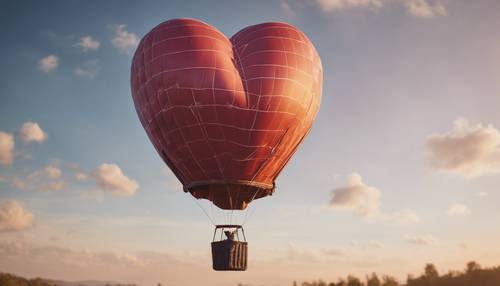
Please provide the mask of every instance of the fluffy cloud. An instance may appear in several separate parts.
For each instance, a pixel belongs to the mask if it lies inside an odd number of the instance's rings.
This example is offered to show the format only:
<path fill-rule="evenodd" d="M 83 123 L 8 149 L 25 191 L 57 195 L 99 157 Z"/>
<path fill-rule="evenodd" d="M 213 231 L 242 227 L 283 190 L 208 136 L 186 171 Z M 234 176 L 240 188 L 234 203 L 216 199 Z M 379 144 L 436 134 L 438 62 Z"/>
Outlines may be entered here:
<path fill-rule="evenodd" d="M 22 138 L 24 142 L 32 142 L 32 141 L 40 143 L 44 141 L 48 138 L 47 134 L 42 130 L 38 123 L 34 122 L 27 122 L 25 123 L 24 123 L 19 132 L 20 137 Z"/>
<path fill-rule="evenodd" d="M 437 239 L 436 239 L 431 235 L 415 236 L 417 235 L 405 235 L 404 238 L 405 241 L 411 244 L 422 246 L 432 245 L 436 245 L 438 243 Z"/>
<path fill-rule="evenodd" d="M 83 36 L 85 37 L 81 37 L 79 42 L 76 45 L 81 48 L 84 52 L 97 50 L 100 46 L 100 42 L 96 40 L 95 40 L 90 36 Z"/>
<path fill-rule="evenodd" d="M 83 77 L 92 78 L 96 76 L 100 70 L 100 68 L 99 64 L 97 60 L 90 60 L 92 61 L 87 61 L 81 64 L 79 67 L 75 68 L 74 73 L 79 76 Z"/>
<path fill-rule="evenodd" d="M 130 196 L 134 194 L 137 190 L 139 186 L 137 182 L 128 178 L 122 171 L 118 165 L 114 164 L 103 163 L 95 170 L 94 174 L 98 187 L 104 191 L 108 191 L 118 196 Z"/>
<path fill-rule="evenodd" d="M 117 25 L 114 30 L 115 33 L 112 39 L 112 44 L 118 49 L 122 52 L 127 54 L 131 53 L 134 48 L 138 45 L 139 41 L 139 39 L 137 35 L 126 30 L 126 25 L 121 24 L 123 25 Z"/>
<path fill-rule="evenodd" d="M 438 170 L 445 171 L 471 177 L 500 172 L 500 133 L 496 128 L 491 125 L 485 125 L 479 124 L 472 126 L 466 119 L 460 118 L 455 121 L 452 131 L 441 134 L 434 134 L 428 137 L 426 144 L 430 157 L 430 162 L 433 167 Z"/>
<path fill-rule="evenodd" d="M 446 10 L 444 6 L 440 1 L 436 1 L 432 4 L 427 0 L 406 0 L 405 3 L 409 13 L 417 17 L 422 17 L 426 18 L 446 15 Z"/>
<path fill-rule="evenodd" d="M 14 137 L 12 134 L 0 131 L 0 164 L 3 165 L 8 165 L 12 164 L 14 157 L 14 152 L 15 144 Z"/>
<path fill-rule="evenodd" d="M 358 173 L 353 173 L 348 178 L 346 186 L 337 188 L 332 191 L 332 197 L 330 203 L 331 207 L 341 209 L 350 210 L 363 217 L 368 217 L 376 215 L 379 213 L 380 199 L 380 191 L 376 188 L 365 185 L 362 181 L 362 177 Z"/>
<path fill-rule="evenodd" d="M 23 230 L 27 228 L 32 224 L 33 220 L 33 214 L 23 208 L 19 202 L 13 200 L 11 201 L 7 201 L 0 205 L 0 232 L 14 231 L 18 231 Z"/>
<path fill-rule="evenodd" d="M 446 15 L 446 10 L 441 0 L 396 0 L 398 1 L 390 0 L 316 0 L 316 3 L 322 11 L 329 12 L 353 8 L 363 8 L 378 9 L 393 3 L 398 3 L 406 6 L 407 12 L 416 17 L 422 17 L 427 18 Z"/>
<path fill-rule="evenodd" d="M 357 215 L 364 218 L 370 218 L 394 224 L 414 224 L 420 222 L 420 219 L 414 211 L 409 209 L 403 209 L 399 211 L 390 212 L 380 211 L 380 202 L 381 192 L 377 188 L 366 185 L 359 174 L 354 173 L 348 176 L 347 183 L 346 185 L 334 189 L 331 193 L 330 207 L 334 209 L 351 211 Z"/>
<path fill-rule="evenodd" d="M 42 72 L 47 73 L 48 73 L 54 70 L 58 67 L 59 61 L 58 57 L 54 55 L 49 55 L 39 60 L 39 68 Z"/>
<path fill-rule="evenodd" d="M 457 203 L 449 206 L 449 207 L 447 210 L 447 214 L 451 216 L 466 216 L 470 214 L 471 212 L 469 208 L 466 205 L 462 204 L 457 204 Z"/>

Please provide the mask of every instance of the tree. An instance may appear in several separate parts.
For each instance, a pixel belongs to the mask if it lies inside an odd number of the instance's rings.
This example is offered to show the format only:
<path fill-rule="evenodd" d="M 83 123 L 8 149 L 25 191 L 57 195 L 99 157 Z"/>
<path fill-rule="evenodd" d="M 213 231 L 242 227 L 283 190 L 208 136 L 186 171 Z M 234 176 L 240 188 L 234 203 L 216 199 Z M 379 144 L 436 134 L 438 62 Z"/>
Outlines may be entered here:
<path fill-rule="evenodd" d="M 475 261 L 471 261 L 467 263 L 466 268 L 466 273 L 471 273 L 473 272 L 481 269 L 481 266 L 477 263 Z"/>
<path fill-rule="evenodd" d="M 399 286 L 399 283 L 395 277 L 385 275 L 382 280 L 383 280 L 381 286 Z"/>
<path fill-rule="evenodd" d="M 363 284 L 360 279 L 354 276 L 350 275 L 347 278 L 347 282 L 346 286 L 363 286 Z"/>
<path fill-rule="evenodd" d="M 381 282 L 376 273 L 372 273 L 371 276 L 367 276 L 366 282 L 366 286 L 381 286 Z"/>
<path fill-rule="evenodd" d="M 439 278 L 439 274 L 434 264 L 430 263 L 428 265 L 427 263 L 424 270 L 425 276 L 426 278 L 433 279 Z"/>

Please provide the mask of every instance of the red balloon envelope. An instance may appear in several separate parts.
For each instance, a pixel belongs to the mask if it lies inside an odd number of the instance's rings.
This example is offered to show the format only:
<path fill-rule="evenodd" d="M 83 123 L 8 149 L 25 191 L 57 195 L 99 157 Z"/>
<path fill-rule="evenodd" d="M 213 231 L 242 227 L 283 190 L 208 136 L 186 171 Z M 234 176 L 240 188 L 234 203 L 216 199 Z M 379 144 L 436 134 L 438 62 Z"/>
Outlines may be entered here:
<path fill-rule="evenodd" d="M 134 55 L 131 70 L 131 88 L 135 107 L 141 122 L 157 151 L 184 186 L 184 190 L 191 193 L 194 197 L 208 199 L 222 209 L 244 209 L 252 200 L 273 194 L 275 180 L 308 132 L 319 109 L 322 89 L 322 67 L 320 59 L 313 45 L 302 31 L 288 24 L 271 22 L 246 27 L 229 39 L 214 27 L 195 19 L 173 19 L 157 26 L 142 39 Z"/>

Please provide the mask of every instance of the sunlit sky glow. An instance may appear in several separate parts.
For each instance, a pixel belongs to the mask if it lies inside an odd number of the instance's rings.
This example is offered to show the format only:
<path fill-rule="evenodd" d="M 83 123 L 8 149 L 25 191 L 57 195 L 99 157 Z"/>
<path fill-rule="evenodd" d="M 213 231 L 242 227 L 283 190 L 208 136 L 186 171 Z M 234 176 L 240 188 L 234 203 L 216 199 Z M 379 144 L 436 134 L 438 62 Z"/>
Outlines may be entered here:
<path fill-rule="evenodd" d="M 426 262 L 434 262 L 440 271 L 463 268 L 466 262 L 474 259 L 486 266 L 500 264 L 500 187 L 500 2 L 493 0 L 393 0 L 361 1 L 321 0 L 313 1 L 292 0 L 286 1 L 134 1 L 13 1 L 0 3 L 1 61 L 0 72 L 0 271 L 31 277 L 37 276 L 70 280 L 94 279 L 138 283 L 145 285 L 234 285 L 241 283 L 256 285 L 291 285 L 293 280 L 334 279 L 348 274 L 389 273 L 403 280 L 409 272 L 418 274 Z M 130 94 L 129 73 L 132 54 L 140 38 L 161 21 L 180 17 L 197 18 L 213 25 L 228 36 L 247 26 L 268 21 L 286 21 L 302 29 L 316 46 L 324 67 L 324 88 L 321 108 L 311 133 L 277 180 L 277 192 L 271 197 L 253 202 L 247 213 L 226 214 L 198 201 L 218 222 L 246 222 L 245 229 L 250 245 L 249 270 L 236 273 L 218 273 L 211 270 L 210 249 L 213 227 L 194 199 L 182 192 L 179 184 L 157 155 L 138 120 Z"/>

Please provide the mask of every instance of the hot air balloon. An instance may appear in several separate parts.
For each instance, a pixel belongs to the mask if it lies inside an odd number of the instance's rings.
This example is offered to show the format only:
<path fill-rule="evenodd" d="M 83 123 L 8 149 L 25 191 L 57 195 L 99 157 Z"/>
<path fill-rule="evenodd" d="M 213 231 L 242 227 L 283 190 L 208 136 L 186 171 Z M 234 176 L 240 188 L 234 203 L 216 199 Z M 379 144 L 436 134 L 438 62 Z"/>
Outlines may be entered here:
<path fill-rule="evenodd" d="M 184 191 L 197 199 L 207 199 L 220 209 L 229 210 L 243 210 L 254 200 L 272 195 L 275 190 L 275 180 L 309 131 L 319 109 L 322 90 L 322 67 L 319 55 L 306 35 L 297 28 L 287 23 L 275 22 L 262 23 L 244 28 L 229 39 L 217 29 L 201 21 L 193 19 L 172 19 L 158 25 L 143 37 L 134 54 L 131 69 L 131 91 L 137 114 L 150 140 L 163 160 L 182 184 Z M 233 232 L 226 232 L 227 239 L 212 242 L 213 264 L 215 270 L 245 270 L 247 244 L 232 237 Z M 216 226 L 216 230 L 235 229 L 238 236 L 242 226 L 236 225 Z"/>

